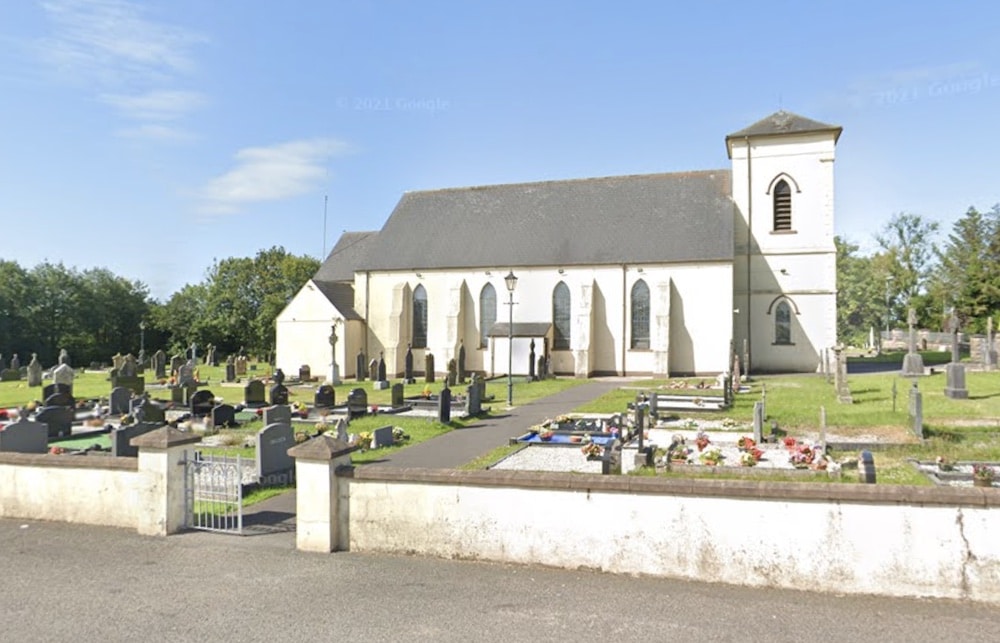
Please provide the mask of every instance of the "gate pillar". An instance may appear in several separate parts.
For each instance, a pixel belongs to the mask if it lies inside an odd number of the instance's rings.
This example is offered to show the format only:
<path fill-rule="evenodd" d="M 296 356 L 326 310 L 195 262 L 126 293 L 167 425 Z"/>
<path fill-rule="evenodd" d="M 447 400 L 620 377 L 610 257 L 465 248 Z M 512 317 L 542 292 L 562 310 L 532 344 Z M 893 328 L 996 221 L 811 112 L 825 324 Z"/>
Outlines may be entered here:
<path fill-rule="evenodd" d="M 345 478 L 338 478 L 337 469 L 351 467 L 350 453 L 359 448 L 325 434 L 288 449 L 288 454 L 295 458 L 296 504 L 296 547 L 300 550 L 326 553 L 346 549 L 349 544 L 345 526 L 339 527 L 340 502 L 349 502 L 346 491 L 349 481 Z"/>
<path fill-rule="evenodd" d="M 165 426 L 129 440 L 131 445 L 138 448 L 138 532 L 143 535 L 164 536 L 180 531 L 185 525 L 185 487 L 184 446 L 201 441 L 200 437 L 169 426 Z"/>

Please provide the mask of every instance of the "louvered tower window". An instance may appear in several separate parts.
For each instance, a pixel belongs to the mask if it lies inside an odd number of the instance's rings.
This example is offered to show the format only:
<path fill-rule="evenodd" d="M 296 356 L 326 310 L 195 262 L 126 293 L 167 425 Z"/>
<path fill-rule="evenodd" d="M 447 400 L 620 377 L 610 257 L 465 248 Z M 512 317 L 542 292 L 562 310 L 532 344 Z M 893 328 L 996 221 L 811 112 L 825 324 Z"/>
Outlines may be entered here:
<path fill-rule="evenodd" d="M 773 229 L 776 231 L 790 231 L 792 228 L 791 213 L 792 215 L 791 198 L 791 191 L 787 182 L 783 178 L 775 187 L 773 193 L 774 225 Z"/>

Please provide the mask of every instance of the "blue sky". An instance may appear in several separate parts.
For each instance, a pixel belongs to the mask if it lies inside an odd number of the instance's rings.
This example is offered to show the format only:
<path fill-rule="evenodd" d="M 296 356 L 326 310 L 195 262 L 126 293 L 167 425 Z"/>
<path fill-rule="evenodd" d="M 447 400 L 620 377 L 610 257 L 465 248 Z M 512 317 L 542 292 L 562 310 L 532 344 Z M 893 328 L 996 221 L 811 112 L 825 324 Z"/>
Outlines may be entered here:
<path fill-rule="evenodd" d="M 46 260 L 82 269 L 99 266 L 144 282 L 161 301 L 186 283 L 199 283 L 215 259 L 250 255 L 273 245 L 320 258 L 344 230 L 379 229 L 404 191 L 472 185 L 728 167 L 723 137 L 781 108 L 844 127 L 837 159 L 836 232 L 870 250 L 872 234 L 896 212 L 913 212 L 949 227 L 971 205 L 985 210 L 1000 200 L 996 150 L 1000 137 L 1000 51 L 995 47 L 1000 8 L 984 3 L 921 4 L 856 2 L 661 3 L 657 2 L 421 2 L 186 0 L 19 0 L 0 3 L 0 256 L 29 267 Z"/>

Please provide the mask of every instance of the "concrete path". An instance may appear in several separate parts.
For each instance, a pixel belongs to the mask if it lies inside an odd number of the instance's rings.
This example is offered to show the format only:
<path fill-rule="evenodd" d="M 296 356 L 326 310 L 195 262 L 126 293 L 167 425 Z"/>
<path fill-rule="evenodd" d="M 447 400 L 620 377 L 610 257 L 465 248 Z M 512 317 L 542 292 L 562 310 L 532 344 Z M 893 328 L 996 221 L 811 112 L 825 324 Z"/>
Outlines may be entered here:
<path fill-rule="evenodd" d="M 592 381 L 522 405 L 506 409 L 506 401 L 492 403 L 493 413 L 472 425 L 443 434 L 425 442 L 405 448 L 386 457 L 384 461 L 364 466 L 385 466 L 407 468 L 452 468 L 460 466 L 500 446 L 508 444 L 510 438 L 522 435 L 531 426 L 560 414 L 566 413 L 581 405 L 621 386 L 629 380 L 622 378 L 607 378 Z M 291 491 L 252 506 L 244 517 L 244 524 L 252 531 L 294 531 L 295 492 Z"/>

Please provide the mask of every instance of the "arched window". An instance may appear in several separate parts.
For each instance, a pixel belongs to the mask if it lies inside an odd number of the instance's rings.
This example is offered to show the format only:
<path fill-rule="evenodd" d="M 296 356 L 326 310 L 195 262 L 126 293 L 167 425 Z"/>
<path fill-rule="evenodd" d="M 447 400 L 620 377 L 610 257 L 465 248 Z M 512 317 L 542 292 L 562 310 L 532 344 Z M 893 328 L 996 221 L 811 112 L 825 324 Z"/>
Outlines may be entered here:
<path fill-rule="evenodd" d="M 495 323 L 497 318 L 497 307 L 496 292 L 492 284 L 486 284 L 481 291 L 479 300 L 480 306 L 480 346 L 485 349 L 488 345 L 488 334 Z"/>
<path fill-rule="evenodd" d="M 413 331 L 412 342 L 412 348 L 426 348 L 427 344 L 428 316 L 428 308 L 426 291 L 422 285 L 418 285 L 413 292 L 413 320 L 412 327 Z"/>
<path fill-rule="evenodd" d="M 638 280 L 631 289 L 631 349 L 649 349 L 650 345 L 650 295 L 648 285 L 642 280 Z"/>
<path fill-rule="evenodd" d="M 554 335 L 553 348 L 557 350 L 566 350 L 570 348 L 571 332 L 571 298 L 568 286 L 563 282 L 559 282 L 553 292 L 553 317 Z"/>
<path fill-rule="evenodd" d="M 773 231 L 788 231 L 792 230 L 792 193 L 789 184 L 782 178 L 775 186 L 773 192 Z"/>
<path fill-rule="evenodd" d="M 775 344 L 791 344 L 791 307 L 787 301 L 779 301 L 775 308 L 775 316 L 774 320 L 775 328 Z"/>

